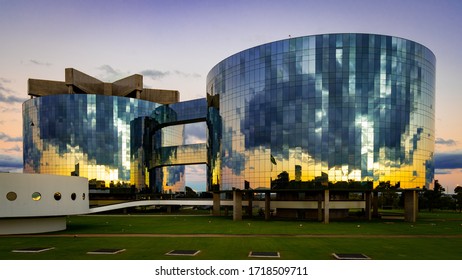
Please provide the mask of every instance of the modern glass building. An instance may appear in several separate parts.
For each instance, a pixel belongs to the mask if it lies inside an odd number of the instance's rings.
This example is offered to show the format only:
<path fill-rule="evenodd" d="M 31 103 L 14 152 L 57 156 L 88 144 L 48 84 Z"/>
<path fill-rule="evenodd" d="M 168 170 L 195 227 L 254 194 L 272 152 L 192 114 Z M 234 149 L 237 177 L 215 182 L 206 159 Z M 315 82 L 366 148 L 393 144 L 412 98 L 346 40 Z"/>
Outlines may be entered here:
<path fill-rule="evenodd" d="M 149 154 L 147 150 L 152 150 L 156 147 L 147 145 L 169 146 L 173 144 L 182 145 L 184 136 L 184 127 L 180 125 L 166 128 L 155 132 L 145 133 L 157 119 L 149 117 L 154 113 L 164 110 L 171 104 L 178 102 L 178 91 L 142 89 L 142 76 L 136 75 L 111 83 L 105 83 L 69 67 L 66 71 L 66 82 L 39 80 L 29 80 L 29 93 L 33 98 L 23 103 L 23 141 L 24 173 L 34 173 L 83 176 L 98 186 L 136 186 L 140 191 L 149 186 L 170 186 L 170 189 L 178 190 L 184 188 L 184 166 L 164 166 L 158 170 L 151 170 L 153 175 L 149 176 L 150 171 L 147 165 Z M 153 141 L 153 137 L 159 141 Z"/>
<path fill-rule="evenodd" d="M 207 79 L 207 96 L 218 110 L 221 121 L 221 146 L 210 157 L 219 166 L 212 169 L 212 184 L 219 185 L 221 189 L 244 188 L 245 183 L 252 188 L 275 188 L 283 186 L 308 187 L 318 185 L 343 185 L 355 182 L 412 188 L 432 185 L 433 177 L 435 78 L 435 56 L 429 49 L 415 42 L 397 37 L 369 34 L 327 34 L 288 39 L 257 46 L 228 57 L 215 66 L 209 73 Z"/>
<path fill-rule="evenodd" d="M 207 164 L 207 190 L 225 190 L 249 188 L 300 189 L 330 186 L 345 187 L 361 185 L 412 188 L 432 185 L 434 173 L 433 158 L 434 144 L 435 56 L 428 48 L 413 41 L 390 36 L 369 34 L 326 34 L 287 39 L 258 46 L 230 56 L 216 65 L 207 75 L 206 98 L 179 103 L 179 92 L 142 89 L 142 76 L 136 75 L 108 84 L 72 69 L 66 69 L 66 82 L 29 80 L 29 95 L 35 98 L 23 103 L 24 133 L 24 171 L 28 173 L 72 174 L 98 180 L 128 183 L 142 189 L 149 185 L 154 192 L 179 191 L 184 185 L 184 164 Z M 204 121 L 207 125 L 207 143 L 186 144 L 184 125 Z"/>
<path fill-rule="evenodd" d="M 29 173 L 39 173 L 65 175 L 69 175 L 73 172 L 80 176 L 99 180 L 130 183 L 130 122 L 139 116 L 148 116 L 159 104 L 133 98 L 87 94 L 63 94 L 30 99 L 23 104 L 24 136 L 24 172 Z"/>

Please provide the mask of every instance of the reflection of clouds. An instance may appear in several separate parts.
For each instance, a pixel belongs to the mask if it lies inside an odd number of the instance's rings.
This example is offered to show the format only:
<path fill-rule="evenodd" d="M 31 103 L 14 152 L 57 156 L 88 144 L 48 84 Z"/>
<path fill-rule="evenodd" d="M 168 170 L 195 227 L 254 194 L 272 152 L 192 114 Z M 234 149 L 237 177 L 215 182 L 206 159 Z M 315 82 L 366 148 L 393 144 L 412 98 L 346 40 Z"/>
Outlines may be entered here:
<path fill-rule="evenodd" d="M 336 56 L 316 54 L 316 59 L 325 60 L 326 65 L 335 64 L 335 70 L 322 80 L 330 82 L 318 84 L 318 78 L 311 74 L 305 74 L 306 71 L 299 71 L 288 80 L 284 78 L 288 69 L 293 68 L 297 70 L 296 59 L 291 59 L 291 53 L 283 53 L 283 67 L 279 69 L 281 77 L 278 81 L 265 79 L 265 87 L 257 92 L 250 90 L 248 106 L 236 109 L 242 116 L 240 123 L 240 131 L 245 137 L 245 149 L 247 150 L 262 146 L 270 148 L 273 155 L 289 159 L 290 150 L 302 147 L 299 154 L 307 154 L 319 162 L 325 162 L 329 168 L 339 167 L 343 170 L 346 164 L 351 172 L 361 170 L 370 175 L 375 163 L 380 161 L 386 166 L 399 167 L 403 164 L 413 164 L 414 154 L 418 149 L 424 128 L 418 126 L 415 131 L 410 131 L 410 123 L 416 108 L 415 102 L 419 96 L 406 90 L 406 85 L 396 82 L 391 83 L 389 75 L 380 75 L 380 70 L 362 71 L 362 64 L 355 66 L 353 87 L 339 87 L 329 81 L 338 81 L 336 73 L 344 73 L 342 62 Z M 411 61 L 409 66 L 403 67 L 399 59 L 391 68 L 392 73 L 396 68 L 404 68 L 402 76 L 411 76 L 411 71 L 418 67 L 416 62 Z M 415 79 L 409 82 L 411 87 L 421 88 L 421 80 Z M 380 84 L 385 83 L 379 90 L 374 89 L 374 85 L 379 77 L 385 77 L 384 81 L 379 80 Z M 381 64 L 381 56 L 375 56 L 373 61 L 369 61 L 370 65 Z M 309 86 L 299 86 L 292 80 L 300 80 Z M 385 149 L 384 157 L 379 156 L 380 151 Z M 265 69 L 273 69 L 271 62 Z M 234 166 L 234 162 L 227 162 L 230 167 Z"/>
<path fill-rule="evenodd" d="M 38 172 L 44 168 L 48 168 L 45 163 L 54 164 L 60 162 L 60 170 L 55 172 L 66 172 L 74 169 L 74 165 L 84 160 L 83 164 L 89 167 L 88 173 L 96 172 L 114 180 L 128 181 L 130 177 L 130 121 L 140 116 L 148 116 L 157 104 L 146 101 L 120 97 L 97 95 L 59 95 L 57 96 L 47 96 L 30 100 L 25 103 L 24 114 L 24 123 L 34 123 L 34 126 L 24 126 L 24 152 L 27 172 Z"/>
<path fill-rule="evenodd" d="M 185 172 L 187 175 L 187 180 L 196 181 L 204 180 L 205 179 L 206 171 L 206 165 L 204 164 L 200 164 L 202 165 L 186 165 L 185 168 Z"/>
<path fill-rule="evenodd" d="M 185 144 L 191 144 L 204 143 L 207 141 L 206 136 L 206 126 L 205 122 L 201 123 L 197 123 L 189 124 L 185 125 Z"/>
<path fill-rule="evenodd" d="M 245 155 L 233 149 L 232 144 L 233 143 L 232 139 L 233 135 L 236 135 L 237 132 L 233 132 L 231 127 L 229 127 L 228 130 L 228 135 L 229 135 L 231 139 L 228 141 L 224 141 L 222 144 L 222 148 L 224 152 L 222 159 L 222 166 L 226 167 L 232 170 L 236 175 L 240 175 L 241 173 L 245 168 Z"/>

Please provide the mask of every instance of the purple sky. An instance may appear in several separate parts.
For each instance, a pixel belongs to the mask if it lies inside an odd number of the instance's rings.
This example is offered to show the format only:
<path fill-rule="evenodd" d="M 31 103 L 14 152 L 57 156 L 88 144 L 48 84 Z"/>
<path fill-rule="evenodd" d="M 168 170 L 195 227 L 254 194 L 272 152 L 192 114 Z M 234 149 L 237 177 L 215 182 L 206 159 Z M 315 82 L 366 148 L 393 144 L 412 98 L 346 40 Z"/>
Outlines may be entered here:
<path fill-rule="evenodd" d="M 181 92 L 181 101 L 205 97 L 205 81 L 208 71 L 221 60 L 237 52 L 258 45 L 284 38 L 325 33 L 344 33 L 355 32 L 374 33 L 397 36 L 416 41 L 430 48 L 437 57 L 436 147 L 437 179 L 450 191 L 457 185 L 462 183 L 462 133 L 458 113 L 462 104 L 461 81 L 462 57 L 459 50 L 462 45 L 462 1 L 455 0 L 375 1 L 369 0 L 315 1 L 308 0 L 298 1 L 115 1 L 42 1 L 0 0 L 0 170 L 20 171 L 22 164 L 21 102 L 27 98 L 27 78 L 64 80 L 64 68 L 71 67 L 108 82 L 136 73 L 143 74 L 145 87 L 176 89 Z M 194 175 L 201 167 L 190 168 L 190 184 L 202 180 L 203 174 L 197 179 Z"/>

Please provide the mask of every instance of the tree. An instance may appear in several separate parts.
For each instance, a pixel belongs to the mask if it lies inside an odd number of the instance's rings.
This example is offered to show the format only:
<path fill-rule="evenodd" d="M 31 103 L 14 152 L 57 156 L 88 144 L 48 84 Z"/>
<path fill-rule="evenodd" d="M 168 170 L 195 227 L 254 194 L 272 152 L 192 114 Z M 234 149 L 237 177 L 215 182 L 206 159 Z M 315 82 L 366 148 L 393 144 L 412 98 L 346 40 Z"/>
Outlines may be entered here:
<path fill-rule="evenodd" d="M 379 204 L 381 208 L 385 209 L 389 209 L 398 208 L 400 199 L 397 190 L 400 186 L 399 183 L 395 185 L 391 185 L 390 181 L 383 182 L 385 181 L 381 181 L 377 187 L 376 190 L 380 192 L 379 200 Z"/>
<path fill-rule="evenodd" d="M 426 199 L 428 203 L 428 208 L 430 212 L 432 212 L 434 208 L 438 208 L 441 206 L 442 196 L 444 194 L 445 190 L 442 186 L 443 185 L 439 184 L 438 180 L 435 180 L 434 188 L 432 190 L 425 188 L 424 191 L 424 196 Z"/>
<path fill-rule="evenodd" d="M 196 198 L 198 196 L 196 192 L 191 188 L 187 186 L 185 186 L 185 197 L 188 198 Z"/>
<path fill-rule="evenodd" d="M 462 188 L 461 186 L 457 186 L 454 190 L 455 194 L 454 197 L 456 201 L 459 212 L 462 212 Z"/>

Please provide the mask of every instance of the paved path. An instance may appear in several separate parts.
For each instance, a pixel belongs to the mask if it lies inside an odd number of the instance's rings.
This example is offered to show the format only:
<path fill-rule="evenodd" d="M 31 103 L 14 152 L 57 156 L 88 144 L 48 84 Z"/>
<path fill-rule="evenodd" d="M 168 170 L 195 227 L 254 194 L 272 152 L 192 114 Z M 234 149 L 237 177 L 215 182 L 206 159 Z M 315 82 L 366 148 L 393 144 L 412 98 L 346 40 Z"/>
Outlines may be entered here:
<path fill-rule="evenodd" d="M 262 238 L 267 237 L 279 237 L 302 238 L 462 238 L 462 234 L 444 235 L 427 235 L 423 234 L 421 235 L 411 234 L 407 235 L 401 234 L 391 235 L 375 234 L 321 234 L 155 234 L 145 233 L 143 234 L 118 233 L 114 234 L 48 234 L 26 235 L 18 235 L 0 236 L 1 237 L 32 237 L 39 238 L 54 237 L 77 238 L 103 238 L 119 237 L 145 237 L 180 238 L 189 238 L 193 237 L 195 238 L 199 237 L 206 238 L 254 238 L 258 237 Z"/>

